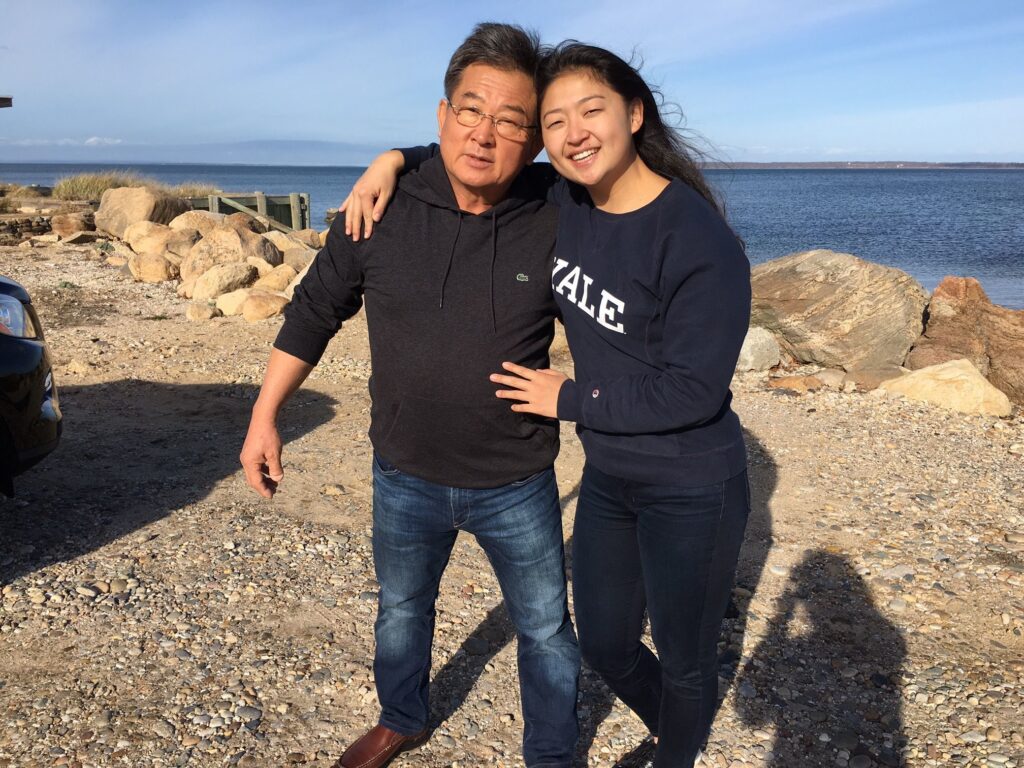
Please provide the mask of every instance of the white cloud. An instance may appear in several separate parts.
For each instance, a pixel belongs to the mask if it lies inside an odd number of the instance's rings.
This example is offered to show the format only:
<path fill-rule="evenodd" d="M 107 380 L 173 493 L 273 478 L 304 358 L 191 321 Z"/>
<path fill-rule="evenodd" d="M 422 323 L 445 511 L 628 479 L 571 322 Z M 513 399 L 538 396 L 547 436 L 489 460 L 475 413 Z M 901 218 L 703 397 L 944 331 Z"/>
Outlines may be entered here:
<path fill-rule="evenodd" d="M 58 146 L 71 147 L 80 146 L 99 147 L 119 145 L 123 143 L 122 139 L 116 138 L 98 137 L 94 136 L 86 139 L 74 138 L 25 138 L 15 139 L 0 137 L 0 145 L 5 146 L 36 147 Z"/>

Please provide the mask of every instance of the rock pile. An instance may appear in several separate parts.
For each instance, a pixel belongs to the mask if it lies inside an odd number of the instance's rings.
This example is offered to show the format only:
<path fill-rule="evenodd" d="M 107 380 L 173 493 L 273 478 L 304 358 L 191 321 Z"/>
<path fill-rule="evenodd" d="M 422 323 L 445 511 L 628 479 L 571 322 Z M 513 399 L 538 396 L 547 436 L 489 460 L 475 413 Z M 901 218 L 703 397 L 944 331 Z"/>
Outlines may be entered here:
<path fill-rule="evenodd" d="M 240 315 L 250 322 L 280 314 L 290 298 L 294 285 L 320 247 L 321 234 L 311 230 L 287 234 L 269 229 L 269 221 L 255 219 L 243 213 L 228 215 L 188 209 L 185 202 L 145 187 L 112 189 L 105 192 L 95 217 L 78 213 L 54 218 L 54 234 L 64 240 L 81 236 L 81 230 L 95 230 L 114 239 L 102 247 L 107 251 L 107 264 L 125 269 L 136 281 L 151 283 L 179 281 L 178 295 L 194 301 L 185 314 L 190 320 L 205 320 L 224 315 Z"/>
<path fill-rule="evenodd" d="M 825 387 L 852 390 L 878 390 L 965 412 L 1001 416 L 1009 415 L 1013 403 L 1024 404 L 1024 313 L 993 305 L 975 279 L 947 277 L 929 299 L 922 286 L 902 271 L 824 249 L 795 253 L 753 268 L 751 326 L 737 365 L 737 371 L 765 371 L 799 364 L 821 367 L 814 375 L 773 377 L 769 386 L 800 393 Z"/>

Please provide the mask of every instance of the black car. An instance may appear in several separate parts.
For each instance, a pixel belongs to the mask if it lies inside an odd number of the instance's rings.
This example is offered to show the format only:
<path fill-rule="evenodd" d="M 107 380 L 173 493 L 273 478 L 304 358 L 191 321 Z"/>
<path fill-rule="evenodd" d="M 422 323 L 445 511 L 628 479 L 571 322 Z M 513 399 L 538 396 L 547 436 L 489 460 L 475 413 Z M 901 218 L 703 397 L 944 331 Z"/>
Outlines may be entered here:
<path fill-rule="evenodd" d="M 62 417 L 41 326 L 28 292 L 19 284 L 0 275 L 0 492 L 13 496 L 13 477 L 32 466 L 56 448 L 60 438 Z"/>

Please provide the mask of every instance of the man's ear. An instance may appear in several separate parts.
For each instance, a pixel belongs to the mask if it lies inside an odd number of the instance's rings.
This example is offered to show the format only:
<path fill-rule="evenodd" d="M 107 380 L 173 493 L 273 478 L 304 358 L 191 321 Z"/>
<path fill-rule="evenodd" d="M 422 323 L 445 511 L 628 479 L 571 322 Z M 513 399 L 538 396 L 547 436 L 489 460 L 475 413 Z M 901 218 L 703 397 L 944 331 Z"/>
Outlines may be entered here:
<path fill-rule="evenodd" d="M 437 114 L 438 128 L 438 135 L 439 139 L 448 113 L 448 103 L 447 99 L 441 99 L 439 103 Z"/>
<path fill-rule="evenodd" d="M 642 101 L 638 98 L 632 100 L 629 106 L 630 111 L 631 133 L 635 134 L 642 127 L 644 119 L 644 110 Z"/>

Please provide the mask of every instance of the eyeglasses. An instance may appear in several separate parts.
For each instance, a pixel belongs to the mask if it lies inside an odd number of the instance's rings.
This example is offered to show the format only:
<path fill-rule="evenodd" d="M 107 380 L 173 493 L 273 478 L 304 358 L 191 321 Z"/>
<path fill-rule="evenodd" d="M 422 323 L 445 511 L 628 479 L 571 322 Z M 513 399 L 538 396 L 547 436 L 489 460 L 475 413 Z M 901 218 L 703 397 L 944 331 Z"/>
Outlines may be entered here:
<path fill-rule="evenodd" d="M 499 118 L 484 112 L 474 107 L 457 107 L 449 101 L 448 105 L 454 113 L 457 121 L 461 126 L 473 128 L 479 125 L 485 117 L 491 121 L 497 133 L 504 138 L 514 141 L 526 141 L 537 126 L 521 124 L 506 118 Z"/>

